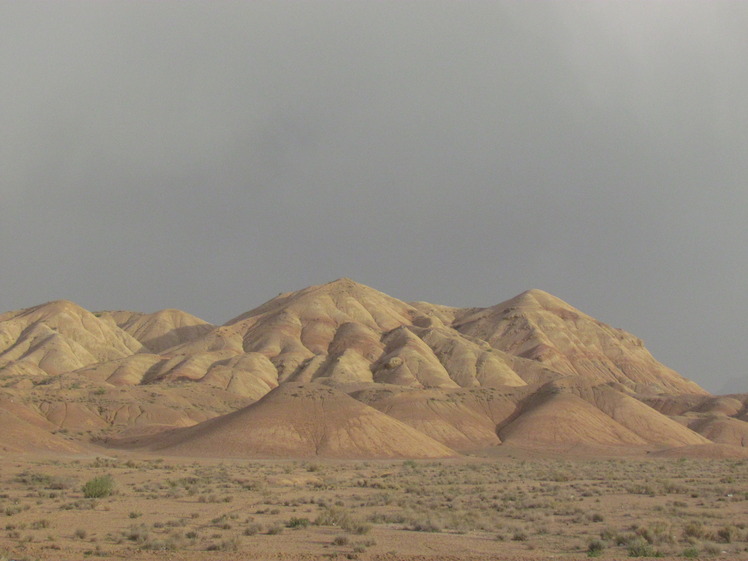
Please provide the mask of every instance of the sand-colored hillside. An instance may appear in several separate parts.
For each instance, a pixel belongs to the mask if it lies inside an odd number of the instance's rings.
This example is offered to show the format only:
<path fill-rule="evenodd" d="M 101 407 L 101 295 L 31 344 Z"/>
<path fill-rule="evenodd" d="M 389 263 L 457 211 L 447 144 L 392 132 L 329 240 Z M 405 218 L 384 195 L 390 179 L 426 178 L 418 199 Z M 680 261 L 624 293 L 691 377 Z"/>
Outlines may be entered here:
<path fill-rule="evenodd" d="M 533 289 L 493 307 L 464 309 L 419 302 L 409 304 L 346 278 L 280 295 L 218 327 L 178 310 L 141 313 L 124 311 L 91 313 L 71 302 L 59 301 L 0 315 L 0 383 L 43 425 L 32 424 L 39 440 L 45 433 L 51 441 L 114 443 L 184 455 L 259 457 L 441 457 L 505 446 L 567 446 L 649 449 L 702 445 L 712 442 L 743 445 L 748 418 L 748 395 L 714 397 L 654 359 L 636 336 L 607 326 L 548 293 Z M 12 420 L 18 414 L 0 404 Z M 64 440 L 55 431 L 67 431 Z"/>
<path fill-rule="evenodd" d="M 82 452 L 83 448 L 80 444 L 66 439 L 53 433 L 57 427 L 42 416 L 20 403 L 10 396 L 0 396 L 0 446 L 1 451 L 7 453 L 52 452 L 69 454 Z"/>
<path fill-rule="evenodd" d="M 499 435 L 502 440 L 508 443 L 524 444 L 529 443 L 562 444 L 588 444 L 612 446 L 641 446 L 647 444 L 646 441 L 583 399 L 571 393 L 557 393 L 550 391 L 545 391 L 531 397 L 524 405 L 524 411 L 514 420 L 499 429 Z"/>
<path fill-rule="evenodd" d="M 91 364 L 117 359 L 139 352 L 143 347 L 140 343 L 124 331 L 70 301 L 55 301 L 46 304 L 0 315 L 0 369 L 25 364 L 35 366 L 47 374 L 59 374 Z"/>
<path fill-rule="evenodd" d="M 547 387 L 550 391 L 568 392 L 580 397 L 635 434 L 648 443 L 664 446 L 681 446 L 709 443 L 707 439 L 679 423 L 662 414 L 628 394 L 617 390 L 609 385 L 593 384 L 578 377 L 564 379 L 550 383 Z"/>
<path fill-rule="evenodd" d="M 748 422 L 722 415 L 708 415 L 697 419 L 689 423 L 689 427 L 712 442 L 748 448 Z"/>
<path fill-rule="evenodd" d="M 287 384 L 278 388 L 256 403 L 234 413 L 213 419 L 192 427 L 178 430 L 141 442 L 126 442 L 130 446 L 143 445 L 162 454 L 185 456 L 272 457 L 391 458 L 434 458 L 455 456 L 454 451 L 412 428 L 332 388 L 316 384 Z"/>
<path fill-rule="evenodd" d="M 181 310 L 166 309 L 150 314 L 121 311 L 100 312 L 102 318 L 110 318 L 120 328 L 125 331 L 138 341 L 151 352 L 158 353 L 175 346 L 191 341 L 212 330 L 213 325 Z"/>
<path fill-rule="evenodd" d="M 595 382 L 615 382 L 623 384 L 640 393 L 677 393 L 708 394 L 702 388 L 656 361 L 643 345 L 641 340 L 624 331 L 610 327 L 579 311 L 554 296 L 539 290 L 531 290 L 491 308 L 468 310 L 457 316 L 453 325 L 459 332 L 485 340 L 494 347 L 503 351 L 540 362 L 557 372 L 568 375 L 578 375 Z"/>
<path fill-rule="evenodd" d="M 508 387 L 508 395 L 496 388 L 485 388 L 446 390 L 421 390 L 389 388 L 385 389 L 371 389 L 355 392 L 353 396 L 388 415 L 401 421 L 449 447 L 459 451 L 467 451 L 495 446 L 501 443 L 496 431 L 497 425 L 514 413 L 516 409 L 516 400 Z"/>
<path fill-rule="evenodd" d="M 258 398 L 277 385 L 288 382 L 296 383 L 324 379 L 340 384 L 361 383 L 389 383 L 418 388 L 495 387 L 505 385 L 525 385 L 524 381 L 514 369 L 517 359 L 445 326 L 436 318 L 428 317 L 410 305 L 346 278 L 330 283 L 279 296 L 262 306 L 244 314 L 188 342 L 165 350 L 162 354 L 171 357 L 138 376 L 129 375 L 126 379 L 220 381 L 247 396 Z M 521 365 L 523 371 L 532 371 L 534 366 Z M 241 369 L 251 362 L 251 369 Z M 250 362 L 243 356 L 254 356 Z"/>
<path fill-rule="evenodd" d="M 672 396 L 642 397 L 643 401 L 657 410 L 671 415 L 673 419 L 709 440 L 715 443 L 743 447 L 748 446 L 748 394 L 735 394 L 723 396 Z"/>

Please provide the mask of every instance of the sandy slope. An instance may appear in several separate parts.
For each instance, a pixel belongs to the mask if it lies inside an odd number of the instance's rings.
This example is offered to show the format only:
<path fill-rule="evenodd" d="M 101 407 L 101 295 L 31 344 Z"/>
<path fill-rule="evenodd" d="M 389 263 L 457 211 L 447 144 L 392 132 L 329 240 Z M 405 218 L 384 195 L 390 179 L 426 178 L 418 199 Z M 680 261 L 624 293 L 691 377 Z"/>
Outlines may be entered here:
<path fill-rule="evenodd" d="M 142 441 L 149 449 L 180 456 L 280 457 L 380 458 L 435 458 L 455 456 L 455 452 L 414 429 L 332 388 L 315 384 L 287 384 L 278 388 L 256 403 L 233 413 L 210 420 L 194 427 L 177 430 Z M 131 446 L 137 443 L 127 442 Z"/>
<path fill-rule="evenodd" d="M 0 398 L 0 448 L 4 453 L 37 452 L 78 453 L 85 448 L 78 443 L 70 441 L 52 433 L 57 427 L 42 416 L 17 401 L 13 397 L 4 396 Z"/>
<path fill-rule="evenodd" d="M 173 309 L 166 309 L 150 314 L 122 311 L 101 312 L 99 316 L 105 319 L 110 318 L 120 328 L 137 340 L 150 351 L 157 353 L 169 348 L 195 339 L 211 330 L 214 326 L 197 317 L 182 311 Z"/>
<path fill-rule="evenodd" d="M 564 445 L 661 448 L 700 445 L 712 442 L 743 445 L 746 437 L 748 395 L 714 397 L 654 359 L 637 337 L 604 324 L 546 293 L 535 289 L 489 308 L 460 309 L 421 302 L 409 304 L 346 278 L 282 295 L 217 327 L 184 312 L 169 309 L 150 314 L 123 311 L 91 313 L 68 301 L 59 301 L 0 315 L 0 380 L 27 409 L 51 426 L 31 425 L 50 436 L 55 429 L 69 430 L 77 439 L 128 437 L 127 443 L 196 455 L 375 457 L 438 457 L 503 445 Z M 13 426 L 19 426 L 14 413 L 5 407 Z"/>
<path fill-rule="evenodd" d="M 108 361 L 128 356 L 142 350 L 142 345 L 127 333 L 71 302 L 65 301 L 55 301 L 32 308 L 0 314 L 0 368 L 22 364 L 34 365 L 47 374 L 58 374 L 76 369 L 90 364 Z"/>
<path fill-rule="evenodd" d="M 458 314 L 453 325 L 459 332 L 483 339 L 496 348 L 515 355 L 541 362 L 556 372 L 569 375 L 580 375 L 591 381 L 621 383 L 638 392 L 708 394 L 702 388 L 656 361 L 644 347 L 641 340 L 619 329 L 612 328 L 577 310 L 556 297 L 539 290 L 531 290 L 491 308 L 471 310 Z"/>

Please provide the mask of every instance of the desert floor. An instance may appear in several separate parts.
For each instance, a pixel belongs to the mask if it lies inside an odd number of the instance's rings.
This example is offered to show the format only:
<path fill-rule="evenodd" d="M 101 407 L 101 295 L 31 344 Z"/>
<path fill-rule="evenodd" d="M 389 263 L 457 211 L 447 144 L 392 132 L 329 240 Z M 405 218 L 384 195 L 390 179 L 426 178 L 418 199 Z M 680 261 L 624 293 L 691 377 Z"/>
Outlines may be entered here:
<path fill-rule="evenodd" d="M 604 559 L 663 556 L 673 558 L 748 558 L 748 460 L 614 458 L 610 459 L 481 458 L 435 461 L 272 461 L 172 459 L 121 454 L 79 457 L 7 456 L 0 459 L 0 560 L 157 559 L 359 559 L 364 560 L 573 559 L 597 556 Z M 85 482 L 109 476 L 114 488 L 108 496 L 85 498 Z M 88 486 L 88 494 L 107 494 L 107 479 Z"/>

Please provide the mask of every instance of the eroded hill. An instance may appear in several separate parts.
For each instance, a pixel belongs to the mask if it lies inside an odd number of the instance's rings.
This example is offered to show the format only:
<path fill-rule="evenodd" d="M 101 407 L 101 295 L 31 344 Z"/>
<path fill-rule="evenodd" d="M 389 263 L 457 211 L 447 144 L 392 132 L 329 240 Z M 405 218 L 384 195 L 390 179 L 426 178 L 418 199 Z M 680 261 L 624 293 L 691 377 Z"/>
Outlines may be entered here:
<path fill-rule="evenodd" d="M 643 451 L 717 444 L 735 447 L 748 447 L 747 395 L 717 398 L 654 359 L 637 337 L 604 324 L 545 292 L 534 289 L 492 307 L 464 309 L 419 302 L 406 303 L 346 278 L 282 295 L 217 327 L 184 312 L 172 309 L 150 314 L 120 311 L 92 313 L 71 302 L 59 301 L 0 315 L 0 406 L 7 425 L 30 436 L 23 448 L 72 449 L 94 445 L 138 446 L 163 453 L 222 456 L 441 457 L 502 446 L 600 446 Z M 16 451 L 19 439 L 5 437 L 0 446 Z"/>

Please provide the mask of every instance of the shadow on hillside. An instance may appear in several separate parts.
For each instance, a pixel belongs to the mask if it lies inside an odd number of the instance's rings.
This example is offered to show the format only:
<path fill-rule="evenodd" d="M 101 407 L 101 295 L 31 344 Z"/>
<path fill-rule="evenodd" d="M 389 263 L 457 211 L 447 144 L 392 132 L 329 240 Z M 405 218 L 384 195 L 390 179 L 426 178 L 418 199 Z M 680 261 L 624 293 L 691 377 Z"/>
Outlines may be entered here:
<path fill-rule="evenodd" d="M 150 352 L 159 353 L 174 346 L 190 342 L 199 338 L 215 328 L 211 325 L 198 325 L 194 326 L 186 326 L 174 329 L 160 336 L 151 339 L 140 341 Z"/>

